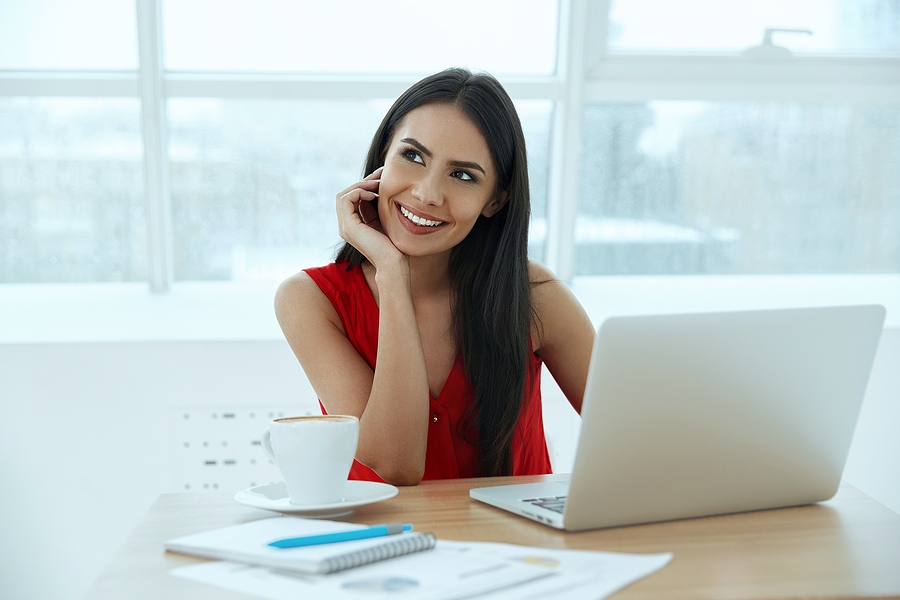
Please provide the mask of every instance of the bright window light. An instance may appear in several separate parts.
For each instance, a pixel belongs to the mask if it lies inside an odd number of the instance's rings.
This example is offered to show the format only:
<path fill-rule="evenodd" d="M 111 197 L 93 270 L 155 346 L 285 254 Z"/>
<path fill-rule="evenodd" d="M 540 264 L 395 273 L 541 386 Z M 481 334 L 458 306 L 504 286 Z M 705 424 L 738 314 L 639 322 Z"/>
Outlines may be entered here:
<path fill-rule="evenodd" d="M 808 29 L 813 33 L 774 33 L 772 43 L 800 52 L 900 52 L 900 2 L 891 0 L 613 0 L 609 16 L 609 44 L 612 51 L 737 51 L 761 44 L 766 28 Z"/>
<path fill-rule="evenodd" d="M 308 2 L 283 0 L 167 0 L 164 5 L 166 68 L 178 71 L 307 72 L 316 73 L 427 73 L 458 65 L 499 74 L 550 74 L 554 71 L 557 22 L 557 2 L 550 0 L 457 0 L 451 3 L 407 0 L 351 0 Z"/>
<path fill-rule="evenodd" d="M 109 70 L 135 70 L 138 65 L 135 2 L 122 0 L 1 0 L 0 5 L 0 69 Z"/>

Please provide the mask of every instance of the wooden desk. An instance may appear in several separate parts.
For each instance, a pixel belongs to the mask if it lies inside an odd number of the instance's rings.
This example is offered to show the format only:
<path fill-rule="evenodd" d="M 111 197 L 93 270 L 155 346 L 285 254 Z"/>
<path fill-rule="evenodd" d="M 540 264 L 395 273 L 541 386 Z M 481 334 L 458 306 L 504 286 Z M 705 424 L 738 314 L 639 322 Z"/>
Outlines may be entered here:
<path fill-rule="evenodd" d="M 670 565 L 616 594 L 615 599 L 704 598 L 835 598 L 900 597 L 900 516 L 848 485 L 843 485 L 834 500 L 809 506 L 567 534 L 469 499 L 468 488 L 502 483 L 536 481 L 543 477 L 526 477 L 426 482 L 416 487 L 402 488 L 396 498 L 359 509 L 343 519 L 360 523 L 413 522 L 418 530 L 432 532 L 440 539 L 495 541 L 545 547 L 643 553 L 674 552 Z M 171 538 L 275 515 L 235 503 L 230 493 L 196 493 L 162 494 L 87 594 L 87 599 L 154 599 L 227 600 L 247 597 L 167 575 L 170 569 L 201 560 L 164 552 L 163 542 Z"/>

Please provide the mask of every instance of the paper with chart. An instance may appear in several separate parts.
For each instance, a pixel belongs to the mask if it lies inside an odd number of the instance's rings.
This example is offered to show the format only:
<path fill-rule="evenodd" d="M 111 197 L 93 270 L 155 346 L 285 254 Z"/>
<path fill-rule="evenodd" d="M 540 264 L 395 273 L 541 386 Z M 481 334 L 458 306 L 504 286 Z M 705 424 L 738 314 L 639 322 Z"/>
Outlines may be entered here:
<path fill-rule="evenodd" d="M 435 549 L 324 576 L 308 576 L 223 561 L 204 563 L 171 570 L 171 575 L 269 600 L 293 600 L 304 597 L 326 597 L 335 599 L 396 598 L 447 600 L 478 597 L 488 600 L 504 600 L 555 597 L 577 600 L 603 598 L 627 585 L 660 569 L 670 561 L 672 554 L 645 555 L 549 549 L 503 544 L 439 540 Z"/>
<path fill-rule="evenodd" d="M 526 563 L 549 572 L 550 576 L 534 580 L 525 585 L 498 590 L 483 597 L 490 600 L 542 600 L 546 598 L 564 598 L 568 600 L 593 600 L 606 597 L 634 582 L 664 567 L 672 558 L 672 553 L 656 554 L 631 554 L 539 548 L 497 543 L 477 543 L 441 541 L 444 546 L 457 546 L 460 551 L 468 551 L 486 558 L 498 558 Z"/>

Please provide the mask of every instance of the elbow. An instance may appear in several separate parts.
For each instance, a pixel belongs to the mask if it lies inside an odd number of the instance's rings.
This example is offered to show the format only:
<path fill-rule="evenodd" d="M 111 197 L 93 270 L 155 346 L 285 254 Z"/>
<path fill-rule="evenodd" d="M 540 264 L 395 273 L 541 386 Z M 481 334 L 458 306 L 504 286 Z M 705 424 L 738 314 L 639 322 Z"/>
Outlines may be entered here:
<path fill-rule="evenodd" d="M 424 469 L 417 471 L 410 471 L 400 470 L 384 472 L 376 471 L 381 478 L 387 483 L 397 486 L 412 486 L 417 485 L 421 482 L 424 475 Z"/>
<path fill-rule="evenodd" d="M 425 466 L 424 456 L 421 461 L 415 460 L 392 460 L 369 466 L 387 483 L 397 486 L 409 486 L 418 485 L 422 480 L 424 476 Z"/>
<path fill-rule="evenodd" d="M 386 440 L 380 439 L 374 440 L 366 438 L 362 434 L 355 458 L 371 469 L 386 483 L 398 486 L 410 486 L 420 484 L 425 474 L 427 440 L 423 438 L 421 444 L 402 443 L 410 438 Z"/>

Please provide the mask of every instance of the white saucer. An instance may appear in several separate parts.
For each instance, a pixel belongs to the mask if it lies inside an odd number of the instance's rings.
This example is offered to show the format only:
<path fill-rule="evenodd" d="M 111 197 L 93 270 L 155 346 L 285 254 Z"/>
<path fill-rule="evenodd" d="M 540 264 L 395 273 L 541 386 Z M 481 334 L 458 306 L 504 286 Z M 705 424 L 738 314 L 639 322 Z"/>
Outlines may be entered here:
<path fill-rule="evenodd" d="M 398 494 L 398 489 L 390 484 L 366 481 L 348 480 L 346 484 L 344 498 L 341 502 L 320 505 L 298 506 L 290 503 L 285 482 L 281 482 L 257 486 L 238 492 L 235 496 L 236 501 L 247 506 L 312 518 L 328 518 L 349 514 L 357 507 L 382 501 L 393 497 Z"/>

